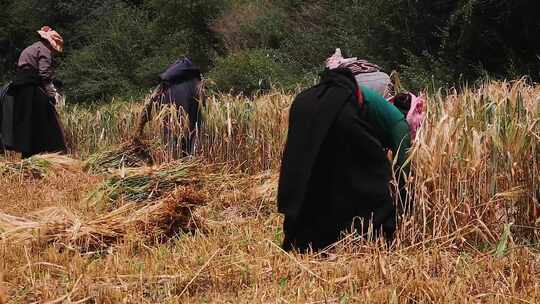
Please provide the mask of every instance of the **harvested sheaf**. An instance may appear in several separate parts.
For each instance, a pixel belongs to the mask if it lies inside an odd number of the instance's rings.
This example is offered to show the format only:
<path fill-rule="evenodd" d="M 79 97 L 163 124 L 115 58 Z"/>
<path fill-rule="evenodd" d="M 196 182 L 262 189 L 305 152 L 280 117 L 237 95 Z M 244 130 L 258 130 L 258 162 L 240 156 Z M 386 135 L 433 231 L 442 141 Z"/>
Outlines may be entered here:
<path fill-rule="evenodd" d="M 191 231 L 201 227 L 201 223 L 193 214 L 194 209 L 205 204 L 206 200 L 204 195 L 197 191 L 186 187 L 181 187 L 162 200 L 144 205 L 133 203 L 129 203 L 107 213 L 99 215 L 95 219 L 87 220 L 64 208 L 56 207 L 45 209 L 34 214 L 30 218 L 17 217 L 6 214 L 0 212 L 0 239 L 5 242 L 32 242 L 39 245 L 54 245 L 82 252 L 97 251 L 107 248 L 118 242 L 129 233 L 133 233 L 142 239 L 151 240 L 161 240 L 169 238 L 182 231 Z"/>
<path fill-rule="evenodd" d="M 202 169 L 199 161 L 194 159 L 184 159 L 174 162 L 168 163 L 155 167 L 132 168 L 120 170 L 112 175 L 101 184 L 89 197 L 89 201 L 94 204 L 105 204 L 109 207 L 116 207 L 118 201 L 139 202 L 147 203 L 158 200 L 168 193 L 180 186 L 195 185 L 201 181 L 200 176 Z"/>
<path fill-rule="evenodd" d="M 112 169 L 117 169 L 125 167 L 138 167 L 148 165 L 152 163 L 152 159 L 149 145 L 140 139 L 135 138 L 113 149 L 93 154 L 85 163 L 84 168 L 88 172 L 93 174 L 106 172 Z"/>
<path fill-rule="evenodd" d="M 74 172 L 79 172 L 82 168 L 80 161 L 76 160 L 64 155 L 56 154 L 39 154 L 41 155 L 36 155 L 29 158 L 18 161 L 11 161 L 7 160 L 0 162 L 0 175 L 20 174 L 26 177 L 42 178 L 51 174 L 58 174 L 65 171 Z"/>

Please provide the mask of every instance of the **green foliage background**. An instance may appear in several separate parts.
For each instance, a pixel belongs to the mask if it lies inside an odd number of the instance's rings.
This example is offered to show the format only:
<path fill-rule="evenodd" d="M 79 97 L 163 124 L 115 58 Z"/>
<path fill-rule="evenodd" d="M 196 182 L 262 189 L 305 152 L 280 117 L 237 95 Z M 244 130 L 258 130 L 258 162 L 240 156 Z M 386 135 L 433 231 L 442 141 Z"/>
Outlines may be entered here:
<path fill-rule="evenodd" d="M 66 51 L 58 60 L 58 78 L 63 80 L 71 101 L 86 101 L 105 100 L 118 95 L 131 96 L 147 91 L 155 84 L 158 73 L 178 57 L 187 56 L 193 59 L 210 78 L 214 90 L 250 93 L 273 86 L 288 88 L 310 83 L 321 69 L 323 61 L 339 46 L 347 55 L 369 59 L 389 71 L 396 70 L 402 72 L 402 80 L 411 90 L 430 86 L 449 86 L 483 77 L 514 78 L 527 75 L 537 82 L 540 78 L 540 23 L 537 15 L 540 10 L 540 2 L 535 0 L 500 1 L 496 0 L 320 0 L 140 0 L 136 1 L 120 0 L 0 0 L 0 74 L 4 81 L 12 77 L 18 56 L 25 47 L 37 39 L 36 30 L 43 25 L 50 25 L 62 34 L 66 42 Z"/>

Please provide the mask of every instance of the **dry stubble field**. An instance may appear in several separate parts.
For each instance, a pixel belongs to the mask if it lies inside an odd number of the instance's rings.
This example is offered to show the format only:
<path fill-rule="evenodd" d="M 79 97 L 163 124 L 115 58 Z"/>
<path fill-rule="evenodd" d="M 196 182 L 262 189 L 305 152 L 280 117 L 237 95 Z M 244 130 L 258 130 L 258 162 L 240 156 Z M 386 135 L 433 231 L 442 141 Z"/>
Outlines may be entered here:
<path fill-rule="evenodd" d="M 205 113 L 207 122 L 200 137 L 196 160 L 173 162 L 157 145 L 151 152 L 155 168 L 103 170 L 97 165 L 89 170 L 87 160 L 96 158 L 95 152 L 110 149 L 128 141 L 141 105 L 119 102 L 90 109 L 72 107 L 62 112 L 71 150 L 70 159 L 51 156 L 46 161 L 23 164 L 10 154 L 0 162 L 0 270 L 4 301 L 10 303 L 540 303 L 540 249 L 538 245 L 540 182 L 540 87 L 519 83 L 488 83 L 477 89 L 430 95 L 426 121 L 411 152 L 413 171 L 409 186 L 416 195 L 413 214 L 401 220 L 397 238 L 390 246 L 349 235 L 325 253 L 301 255 L 280 250 L 282 216 L 276 213 L 275 193 L 280 152 L 286 134 L 287 112 L 292 96 L 277 92 L 249 100 L 241 97 L 215 96 L 209 100 Z M 149 134 L 160 127 L 157 118 L 147 130 L 147 142 L 156 142 Z"/>

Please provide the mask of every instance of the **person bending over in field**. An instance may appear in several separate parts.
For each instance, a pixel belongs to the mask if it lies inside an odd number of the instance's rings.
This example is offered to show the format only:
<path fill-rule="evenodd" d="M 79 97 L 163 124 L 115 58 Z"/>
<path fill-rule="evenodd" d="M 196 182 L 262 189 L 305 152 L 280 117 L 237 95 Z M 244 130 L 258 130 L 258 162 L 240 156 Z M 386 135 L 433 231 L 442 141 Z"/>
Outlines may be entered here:
<path fill-rule="evenodd" d="M 350 69 L 337 66 L 325 70 L 318 85 L 304 91 L 295 98 L 290 110 L 288 135 L 282 160 L 278 190 L 278 210 L 285 215 L 283 226 L 284 234 L 283 249 L 288 250 L 320 250 L 339 240 L 343 232 L 354 230 L 363 236 L 371 225 L 375 234 L 392 239 L 396 224 L 396 209 L 390 188 L 392 169 L 385 150 L 390 149 L 397 156 L 395 172 L 408 173 L 408 167 L 405 163 L 410 143 L 409 127 L 402 113 L 379 94 L 366 86 L 358 86 L 353 73 Z M 404 192 L 404 179 L 400 179 L 401 188 Z"/>
<path fill-rule="evenodd" d="M 378 65 L 369 62 L 365 60 L 355 58 L 344 58 L 339 48 L 337 48 L 334 54 L 326 60 L 326 67 L 330 69 L 339 67 L 349 69 L 353 74 L 356 82 L 358 86 L 365 86 L 381 95 L 400 110 L 405 117 L 410 129 L 411 140 L 415 139 L 417 130 L 423 121 L 424 115 L 423 109 L 425 101 L 422 95 L 417 96 L 409 92 L 402 92 L 395 94 L 394 86 L 389 75 L 382 70 Z"/>
<path fill-rule="evenodd" d="M 66 145 L 62 126 L 55 108 L 56 101 L 58 96 L 56 89 L 53 83 L 53 57 L 63 51 L 63 38 L 48 26 L 44 26 L 38 32 L 40 40 L 23 50 L 19 58 L 17 73 L 6 92 L 2 101 L 2 140 L 6 149 L 21 152 L 23 159 L 43 152 L 66 152 Z M 8 96 L 12 98 L 11 102 L 7 100 Z"/>
<path fill-rule="evenodd" d="M 203 100 L 201 74 L 200 69 L 196 66 L 188 58 L 182 58 L 171 65 L 159 76 L 160 83 L 145 106 L 139 125 L 139 134 L 142 133 L 145 124 L 151 117 L 152 108 L 157 106 L 159 110 L 165 105 L 172 105 L 178 114 L 173 117 L 169 115 L 164 115 L 162 131 L 162 138 L 168 149 L 175 156 L 186 156 L 193 153 L 196 135 L 201 125 L 202 120 L 201 113 L 201 108 Z"/>

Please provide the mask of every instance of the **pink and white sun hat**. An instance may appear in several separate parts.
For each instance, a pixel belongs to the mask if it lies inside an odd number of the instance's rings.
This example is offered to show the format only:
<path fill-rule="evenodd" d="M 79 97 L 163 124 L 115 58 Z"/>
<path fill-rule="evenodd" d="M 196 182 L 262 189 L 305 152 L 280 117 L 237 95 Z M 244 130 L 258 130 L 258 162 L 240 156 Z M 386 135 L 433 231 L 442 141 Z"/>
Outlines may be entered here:
<path fill-rule="evenodd" d="M 38 32 L 37 30 L 38 33 L 41 37 L 49 42 L 52 48 L 58 52 L 62 52 L 63 51 L 63 47 L 64 41 L 60 34 L 52 29 L 51 27 L 47 26 L 43 26 Z"/>

